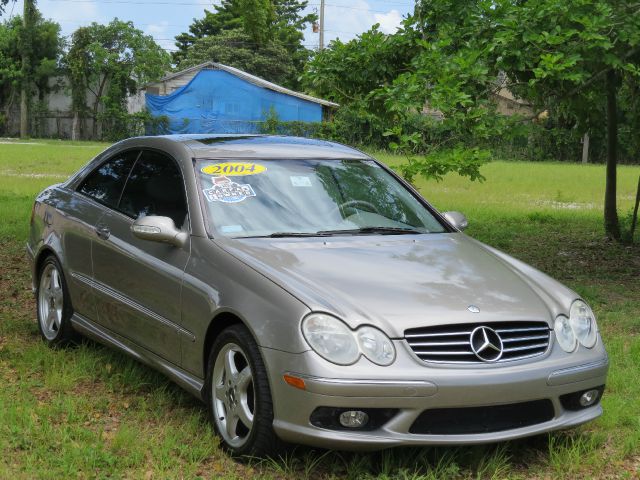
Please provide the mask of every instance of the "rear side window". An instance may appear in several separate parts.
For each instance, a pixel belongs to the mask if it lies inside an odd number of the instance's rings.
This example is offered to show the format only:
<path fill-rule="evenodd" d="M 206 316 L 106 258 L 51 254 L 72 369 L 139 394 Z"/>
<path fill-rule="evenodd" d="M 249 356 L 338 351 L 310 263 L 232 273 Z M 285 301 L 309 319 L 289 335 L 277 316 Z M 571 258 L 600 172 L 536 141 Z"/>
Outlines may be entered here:
<path fill-rule="evenodd" d="M 77 191 L 111 208 L 116 208 L 128 176 L 140 151 L 128 151 L 120 154 L 107 161 L 95 170 L 89 174 Z"/>
<path fill-rule="evenodd" d="M 177 228 L 181 228 L 185 221 L 187 214 L 186 200 L 182 176 L 178 167 L 172 159 L 160 153 L 149 151 L 144 151 L 131 172 L 120 202 L 119 210 L 128 215 L 135 218 L 147 215 L 153 215 L 166 216 L 172 218 Z"/>

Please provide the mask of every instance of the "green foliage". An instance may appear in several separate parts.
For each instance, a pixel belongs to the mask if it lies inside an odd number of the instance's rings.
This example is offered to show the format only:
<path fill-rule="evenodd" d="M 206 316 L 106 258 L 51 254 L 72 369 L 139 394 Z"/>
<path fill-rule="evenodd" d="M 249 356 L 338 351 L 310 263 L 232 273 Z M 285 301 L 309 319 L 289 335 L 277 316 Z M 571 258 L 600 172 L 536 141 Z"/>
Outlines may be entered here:
<path fill-rule="evenodd" d="M 288 84 L 296 75 L 295 65 L 288 52 L 281 43 L 273 42 L 269 43 L 260 49 L 255 47 L 250 36 L 240 29 L 226 30 L 215 36 L 207 36 L 196 41 L 179 67 L 184 68 L 210 61 L 216 62 L 235 67 L 279 84 Z"/>
<path fill-rule="evenodd" d="M 24 29 L 22 18 L 16 15 L 9 20 L 0 23 L 0 108 L 4 109 L 7 117 L 12 107 L 18 101 L 21 88 L 26 76 L 30 80 L 31 92 L 41 98 L 56 86 L 50 83 L 51 77 L 58 73 L 64 42 L 60 34 L 60 27 L 57 23 L 44 19 L 37 11 L 33 13 L 33 27 L 28 36 Z M 26 35 L 29 37 L 30 62 L 25 71 L 22 62 L 22 50 Z"/>
<path fill-rule="evenodd" d="M 240 4 L 237 0 L 222 0 L 219 5 L 214 5 L 215 11 L 204 10 L 205 17 L 201 19 L 194 19 L 193 23 L 189 26 L 189 33 L 185 32 L 175 36 L 177 49 L 179 50 L 173 53 L 173 62 L 178 65 L 182 64 L 188 52 L 197 40 L 207 36 L 212 36 L 220 34 L 224 30 L 233 30 L 243 28 L 243 22 Z"/>
<path fill-rule="evenodd" d="M 165 116 L 154 117 L 146 110 L 131 114 L 116 106 L 99 113 L 98 117 L 101 121 L 103 126 L 102 139 L 114 142 L 135 136 L 150 135 L 163 135 L 169 133 L 169 119 Z"/>
<path fill-rule="evenodd" d="M 261 46 L 267 44 L 268 40 L 272 33 L 272 29 L 275 19 L 275 11 L 271 0 L 237 0 L 242 16 L 243 31 L 249 35 L 255 44 Z"/>
<path fill-rule="evenodd" d="M 489 161 L 491 156 L 489 151 L 478 148 L 477 147 L 468 149 L 463 146 L 459 146 L 454 148 L 435 151 L 428 155 L 422 157 L 408 156 L 408 162 L 400 165 L 400 170 L 403 176 L 409 181 L 413 181 L 417 175 L 427 178 L 431 178 L 439 181 L 443 180 L 444 176 L 451 172 L 456 172 L 461 176 L 465 176 L 472 180 L 484 180 L 485 178 L 480 172 L 480 167 Z"/>
<path fill-rule="evenodd" d="M 640 11 L 638 7 L 620 0 L 531 0 L 515 5 L 506 0 L 497 3 L 496 9 L 486 8 L 485 12 L 499 28 L 494 29 L 488 58 L 494 69 L 506 72 L 506 85 L 515 93 L 530 100 L 538 111 L 552 109 L 555 117 L 569 126 L 574 126 L 580 133 L 602 129 L 605 112 L 604 73 L 611 68 L 620 74 L 631 90 L 636 89 L 640 72 L 637 67 L 640 62 Z"/>
<path fill-rule="evenodd" d="M 411 31 L 402 31 L 391 36 L 379 31 L 378 25 L 374 25 L 371 30 L 346 43 L 336 40 L 332 41 L 328 47 L 314 55 L 313 59 L 306 65 L 302 80 L 303 84 L 307 90 L 319 96 L 344 105 L 349 105 L 355 102 L 363 101 L 377 113 L 381 113 L 385 108 L 375 94 L 378 89 L 393 82 L 400 72 L 408 68 L 417 48 L 415 44 L 415 34 Z"/>
<path fill-rule="evenodd" d="M 220 5 L 214 5 L 215 12 L 205 10 L 205 18 L 195 19 L 187 33 L 182 33 L 175 38 L 178 51 L 173 54 L 173 59 L 179 69 L 208 61 L 220 62 L 243 70 L 271 81 L 277 82 L 293 88 L 297 87 L 299 74 L 310 53 L 302 43 L 304 39 L 303 32 L 307 25 L 316 19 L 316 14 L 302 14 L 309 2 L 293 0 L 223 0 Z"/>
<path fill-rule="evenodd" d="M 307 88 L 317 94 L 341 103 L 340 116 L 349 126 L 345 131 L 358 132 L 365 143 L 388 147 L 411 158 L 405 172 L 411 176 L 416 174 L 440 177 L 449 171 L 455 171 L 474 179 L 481 179 L 479 168 L 489 155 L 478 148 L 467 150 L 461 145 L 472 138 L 484 141 L 503 133 L 503 122 L 495 115 L 487 92 L 483 94 L 490 74 L 477 52 L 453 47 L 462 40 L 452 38 L 458 26 L 429 23 L 430 34 L 422 31 L 411 21 L 405 22 L 404 29 L 393 35 L 380 33 L 377 26 L 348 43 L 332 42 L 329 48 L 315 56 L 307 66 L 303 79 Z M 449 10 L 446 4 L 441 10 L 443 14 Z"/>
<path fill-rule="evenodd" d="M 622 0 L 529 0 L 518 2 L 510 0 L 420 0 L 400 31 L 392 35 L 382 35 L 375 28 L 346 44 L 335 42 L 309 62 L 304 78 L 307 87 L 320 95 L 339 101 L 344 108 L 363 115 L 370 130 L 381 125 L 389 147 L 411 159 L 405 173 L 440 177 L 449 170 L 480 180 L 479 167 L 487 156 L 483 149 L 523 138 L 522 122 L 534 119 L 507 118 L 497 113 L 495 96 L 505 89 L 531 103 L 539 114 L 545 110 L 550 117 L 543 130 L 532 126 L 530 130 L 547 135 L 541 144 L 544 156 L 579 158 L 580 140 L 585 132 L 591 132 L 593 157 L 601 158 L 606 140 L 608 162 L 614 169 L 617 162 L 618 124 L 623 132 L 622 152 L 628 159 L 637 159 L 640 140 L 640 5 Z M 609 168 L 605 199 L 605 229 L 610 236 L 618 238 L 615 185 Z M 417 121 L 416 117 L 432 115 L 440 123 Z"/>
<path fill-rule="evenodd" d="M 66 62 L 70 74 L 74 110 L 80 115 L 84 115 L 89 109 L 93 118 L 93 139 L 98 137 L 98 123 L 102 122 L 110 138 L 119 138 L 126 132 L 130 131 L 130 121 L 137 122 L 136 118 L 126 115 L 126 96 L 136 92 L 138 86 L 160 78 L 169 67 L 170 57 L 150 36 L 135 28 L 132 23 L 115 19 L 107 25 L 93 23 L 87 27 L 82 27 L 74 32 Z M 94 100 L 91 106 L 86 105 L 86 90 L 93 94 Z"/>

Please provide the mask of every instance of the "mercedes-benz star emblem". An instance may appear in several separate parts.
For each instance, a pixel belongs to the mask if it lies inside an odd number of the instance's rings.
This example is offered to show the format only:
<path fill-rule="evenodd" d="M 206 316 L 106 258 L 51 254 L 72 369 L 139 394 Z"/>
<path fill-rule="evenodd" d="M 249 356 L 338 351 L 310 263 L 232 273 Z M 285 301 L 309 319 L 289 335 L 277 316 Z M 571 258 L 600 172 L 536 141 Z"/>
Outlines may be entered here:
<path fill-rule="evenodd" d="M 485 326 L 480 326 L 473 330 L 470 336 L 470 343 L 473 353 L 481 360 L 487 362 L 495 362 L 501 358 L 503 351 L 503 344 L 501 339 L 497 332 L 490 328 Z"/>
<path fill-rule="evenodd" d="M 473 313 L 479 313 L 480 311 L 479 307 L 478 307 L 474 305 L 470 305 L 467 307 L 468 311 L 469 311 Z"/>

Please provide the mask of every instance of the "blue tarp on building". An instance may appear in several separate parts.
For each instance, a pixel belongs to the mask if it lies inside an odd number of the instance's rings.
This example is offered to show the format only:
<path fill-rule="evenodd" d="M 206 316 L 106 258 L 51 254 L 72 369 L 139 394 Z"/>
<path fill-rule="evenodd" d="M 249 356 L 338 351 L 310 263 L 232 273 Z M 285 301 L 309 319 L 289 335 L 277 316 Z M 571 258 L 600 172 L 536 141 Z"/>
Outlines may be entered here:
<path fill-rule="evenodd" d="M 149 112 L 154 116 L 166 115 L 169 119 L 169 133 L 174 134 L 201 133 L 258 133 L 259 123 L 264 121 L 272 108 L 280 121 L 320 122 L 322 118 L 322 105 L 255 85 L 226 71 L 220 70 L 201 70 L 188 84 L 165 96 L 146 94 L 146 105 Z"/>

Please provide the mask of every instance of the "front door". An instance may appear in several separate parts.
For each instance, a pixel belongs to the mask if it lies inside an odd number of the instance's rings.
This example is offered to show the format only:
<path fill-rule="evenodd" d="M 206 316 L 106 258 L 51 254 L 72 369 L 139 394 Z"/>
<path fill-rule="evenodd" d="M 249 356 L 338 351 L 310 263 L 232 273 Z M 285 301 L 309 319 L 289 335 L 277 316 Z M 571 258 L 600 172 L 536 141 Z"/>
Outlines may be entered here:
<path fill-rule="evenodd" d="M 97 316 L 95 292 L 93 285 L 93 274 L 91 256 L 92 247 L 95 237 L 95 225 L 108 209 L 117 207 L 125 183 L 134 164 L 140 153 L 140 150 L 127 150 L 116 154 L 104 161 L 90 173 L 70 197 L 68 203 L 58 206 L 66 223 L 63 239 L 64 251 L 69 253 L 66 257 L 72 301 L 75 312 L 95 322 L 98 322 Z"/>
<path fill-rule="evenodd" d="M 153 151 L 144 151 L 130 173 L 120 200 L 117 209 L 107 211 L 97 223 L 92 255 L 95 287 L 98 300 L 98 321 L 111 330 L 179 366 L 181 357 L 180 337 L 192 335 L 181 327 L 181 314 L 180 301 L 183 275 L 190 253 L 190 242 L 181 248 L 162 243 L 139 239 L 132 234 L 130 228 L 135 219 L 144 215 L 157 215 L 171 217 L 178 228 L 189 229 L 184 183 L 178 166 L 174 160 L 167 156 Z"/>

